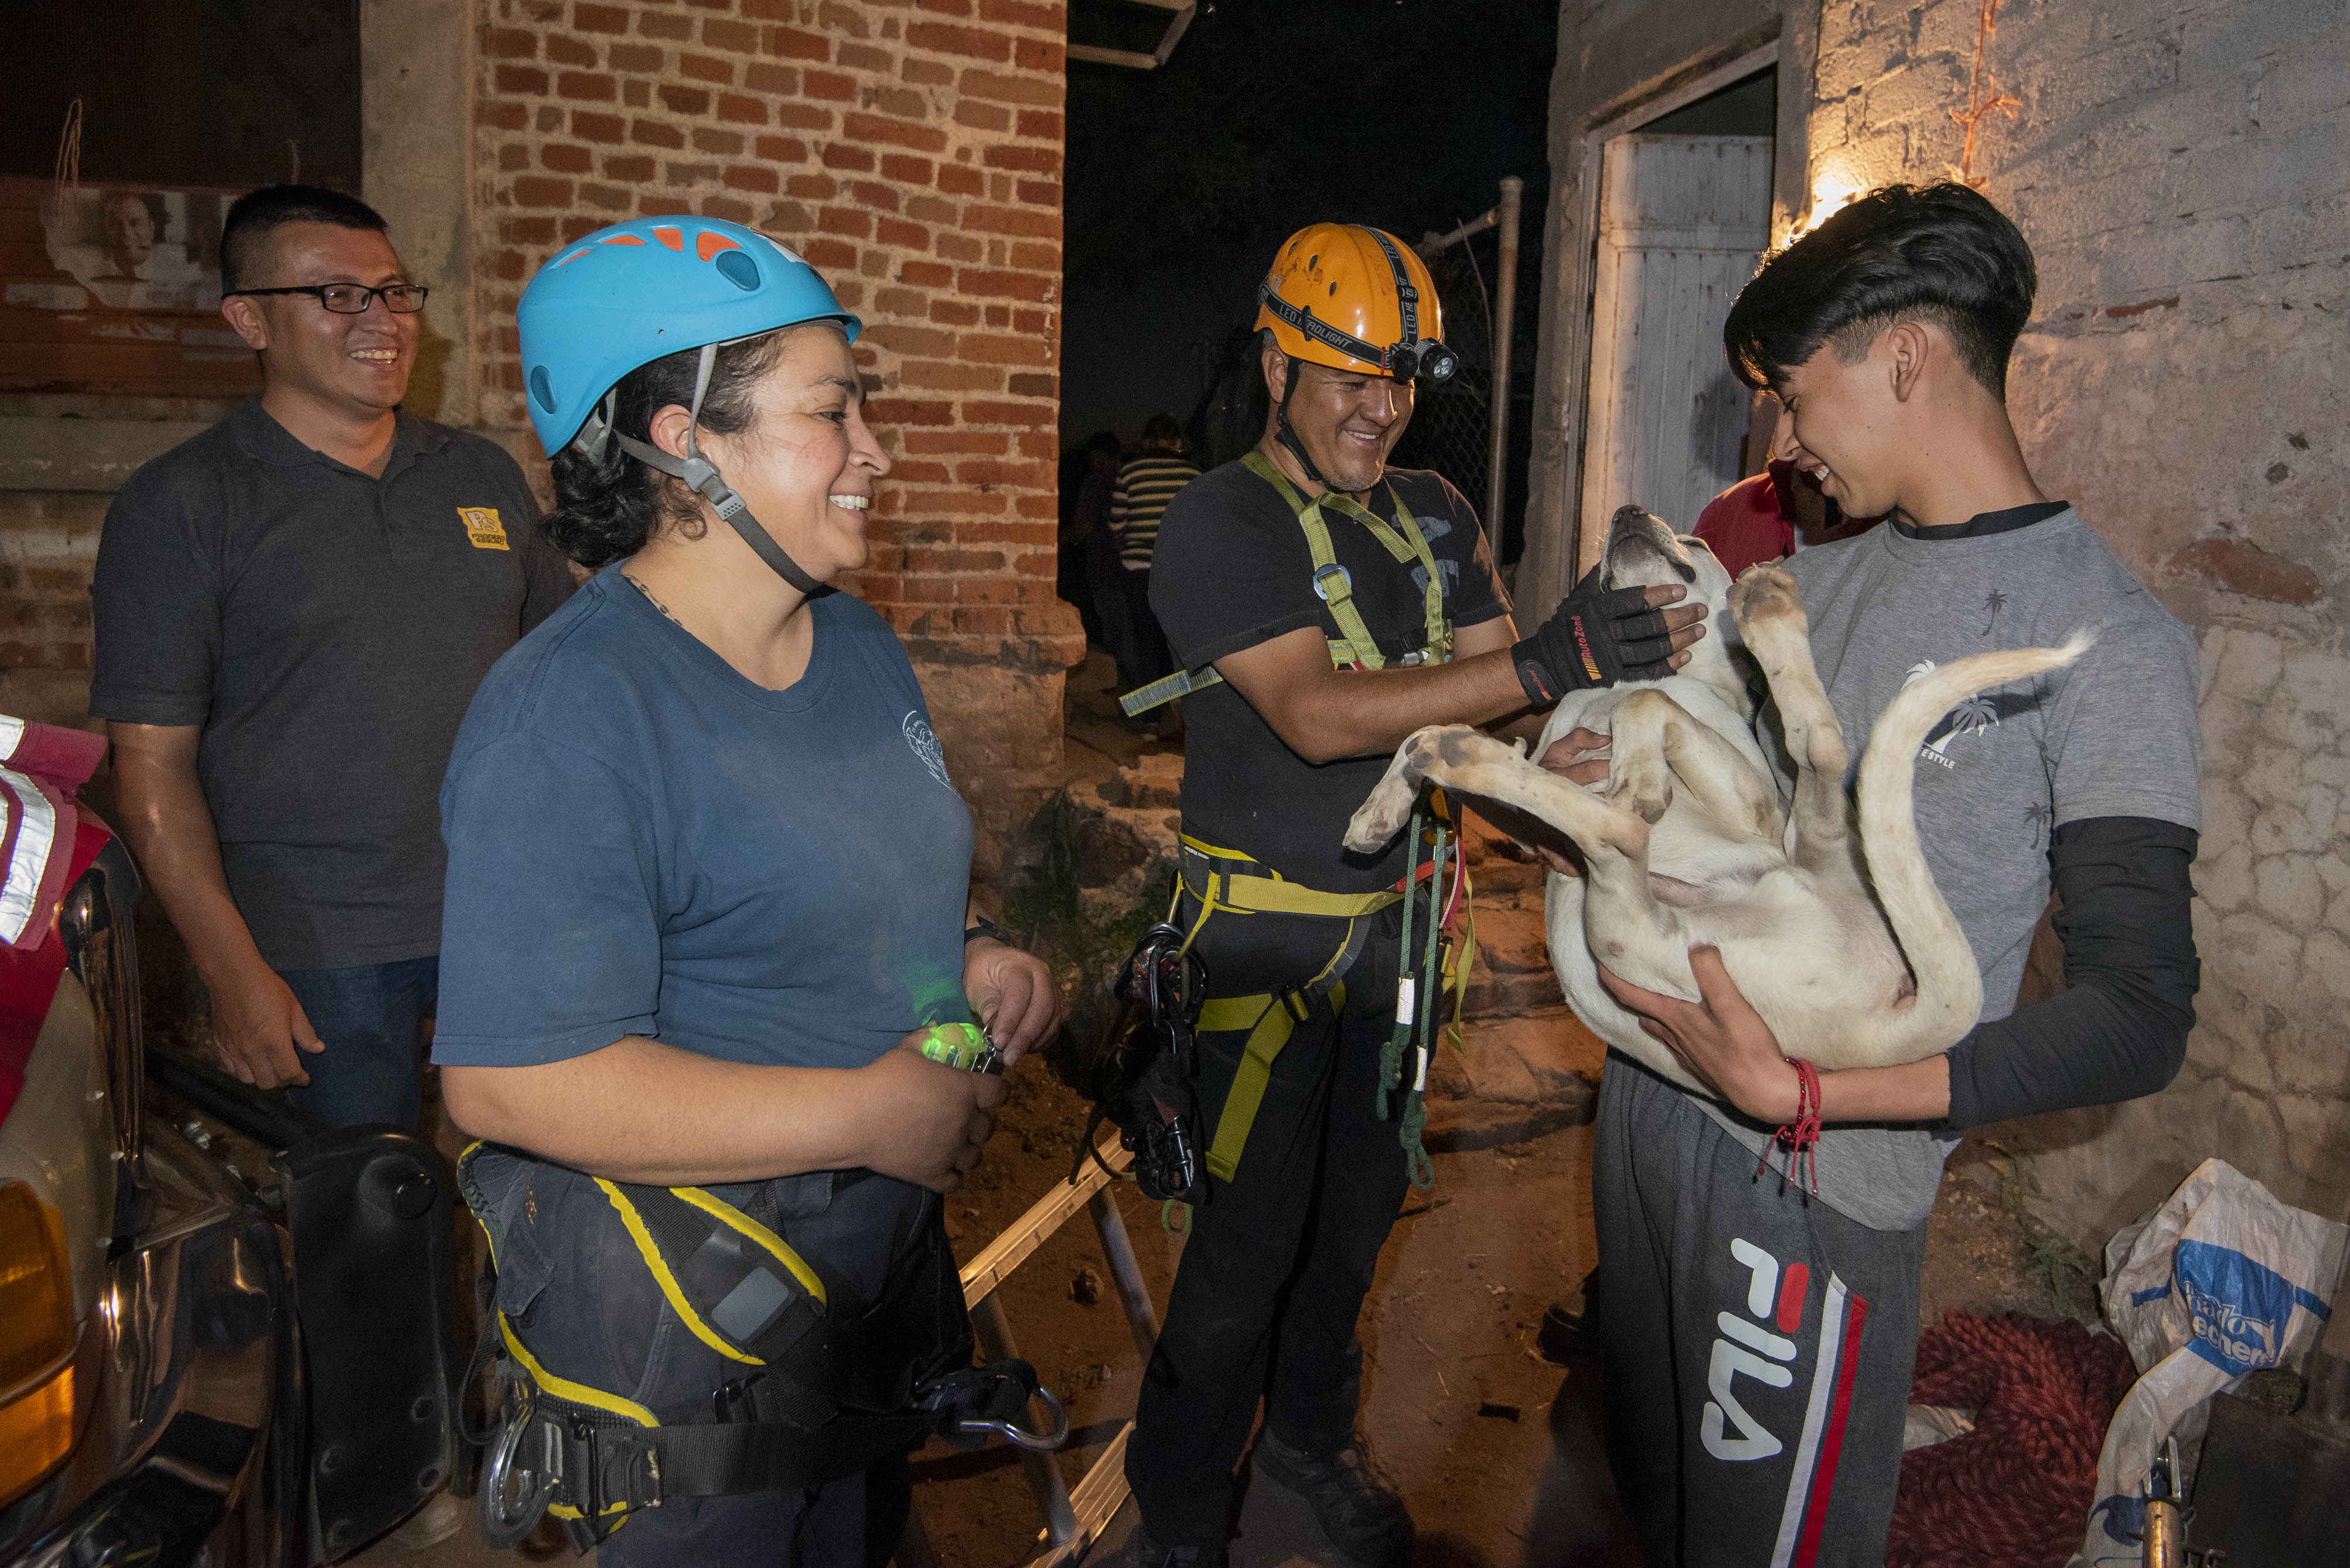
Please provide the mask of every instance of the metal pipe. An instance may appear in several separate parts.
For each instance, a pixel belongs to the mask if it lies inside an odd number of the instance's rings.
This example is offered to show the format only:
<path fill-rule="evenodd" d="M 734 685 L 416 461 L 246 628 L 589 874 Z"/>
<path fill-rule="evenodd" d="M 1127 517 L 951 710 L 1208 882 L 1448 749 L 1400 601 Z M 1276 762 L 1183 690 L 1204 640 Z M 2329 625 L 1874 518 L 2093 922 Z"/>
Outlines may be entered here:
<path fill-rule="evenodd" d="M 1498 568 L 1502 561 L 1504 535 L 1505 474 L 1510 410 L 1511 360 L 1523 180 L 1512 175 L 1501 180 L 1498 225 L 1499 254 L 1491 377 L 1491 427 L 1485 522 L 1492 561 Z"/>
<path fill-rule="evenodd" d="M 1041 1454 L 1032 1448 L 1020 1449 L 1020 1468 L 1028 1472 L 1028 1487 L 1045 1507 L 1045 1539 L 1057 1547 L 1077 1539 L 1077 1511 L 1069 1506 L 1069 1489 L 1051 1454 Z M 1012 1324 L 1003 1314 L 1003 1305 L 992 1291 L 971 1304 L 971 1336 L 979 1342 L 979 1353 L 992 1362 L 1020 1355 L 1020 1347 L 1012 1342 Z"/>
<path fill-rule="evenodd" d="M 1155 1313 L 1113 1192 L 1106 1188 L 1095 1193 L 1088 1202 L 1096 1230 L 1139 1355 L 1147 1366 L 1152 1355 L 1159 1329 Z"/>
<path fill-rule="evenodd" d="M 1430 234 L 1412 248 L 1425 260 L 1431 260 L 1448 248 L 1493 226 L 1499 222 L 1500 210 L 1497 206 L 1467 222 L 1450 233 L 1440 235 Z"/>

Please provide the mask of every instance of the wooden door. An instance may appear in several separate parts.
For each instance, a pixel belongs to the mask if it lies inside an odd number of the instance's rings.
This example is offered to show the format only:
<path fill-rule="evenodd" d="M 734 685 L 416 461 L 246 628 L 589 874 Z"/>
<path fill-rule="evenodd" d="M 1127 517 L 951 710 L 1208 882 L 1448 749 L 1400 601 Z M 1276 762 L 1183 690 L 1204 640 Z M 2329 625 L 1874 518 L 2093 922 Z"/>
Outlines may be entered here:
<path fill-rule="evenodd" d="M 1582 560 L 1595 560 L 1614 511 L 1635 502 L 1687 533 L 1708 500 L 1741 477 L 1741 447 L 1747 427 L 1752 397 L 1726 366 L 1721 334 L 1730 306 L 1768 245 L 1773 142 L 1768 137 L 1632 134 L 1611 139 L 1605 147 L 1598 224 L 1592 354 L 1579 519 Z"/>

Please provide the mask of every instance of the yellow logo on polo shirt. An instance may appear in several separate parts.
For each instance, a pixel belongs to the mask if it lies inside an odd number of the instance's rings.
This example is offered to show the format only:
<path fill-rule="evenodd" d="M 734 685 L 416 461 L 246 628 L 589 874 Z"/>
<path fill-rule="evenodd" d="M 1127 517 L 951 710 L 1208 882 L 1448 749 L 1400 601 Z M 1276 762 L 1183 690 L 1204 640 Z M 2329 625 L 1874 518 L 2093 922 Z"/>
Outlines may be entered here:
<path fill-rule="evenodd" d="M 497 510 L 490 507 L 458 507 L 457 511 L 472 545 L 478 549 L 509 550 L 510 546 Z"/>

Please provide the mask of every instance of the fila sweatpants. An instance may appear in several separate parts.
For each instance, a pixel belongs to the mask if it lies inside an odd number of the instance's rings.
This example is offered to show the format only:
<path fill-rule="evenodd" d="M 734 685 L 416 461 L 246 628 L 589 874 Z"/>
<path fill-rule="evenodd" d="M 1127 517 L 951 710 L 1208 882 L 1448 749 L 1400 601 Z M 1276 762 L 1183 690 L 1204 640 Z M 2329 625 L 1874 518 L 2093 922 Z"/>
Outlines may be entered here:
<path fill-rule="evenodd" d="M 1605 1360 L 1605 1405 L 1610 1462 L 1623 1503 L 1640 1529 L 1648 1563 L 1676 1568 L 1880 1568 L 1898 1480 L 1903 1424 L 1915 1357 L 1925 1226 L 1894 1232 L 1865 1227 L 1780 1178 L 1777 1166 L 1756 1179 L 1756 1158 L 1676 1087 L 1621 1054 L 1610 1053 L 1603 1077 L 1595 1140 L 1595 1204 L 1599 1255 L 1595 1321 Z"/>

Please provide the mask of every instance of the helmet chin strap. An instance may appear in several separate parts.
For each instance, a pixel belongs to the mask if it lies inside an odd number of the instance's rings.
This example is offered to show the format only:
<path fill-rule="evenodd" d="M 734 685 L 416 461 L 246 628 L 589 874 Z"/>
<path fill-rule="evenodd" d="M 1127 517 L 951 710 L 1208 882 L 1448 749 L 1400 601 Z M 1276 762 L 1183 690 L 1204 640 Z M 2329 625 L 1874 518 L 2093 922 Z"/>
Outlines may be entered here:
<path fill-rule="evenodd" d="M 1276 414 L 1276 441 L 1294 456 L 1308 481 L 1327 490 L 1333 488 L 1310 456 L 1291 423 L 1289 417 L 1289 407 L 1297 387 L 1300 375 L 1300 363 L 1295 358 L 1288 358 L 1284 389 Z"/>
<path fill-rule="evenodd" d="M 619 432 L 612 424 L 615 394 L 609 391 L 574 441 L 592 459 L 599 457 L 608 441 L 617 442 L 623 452 L 660 472 L 680 479 L 702 496 L 773 571 L 806 596 L 814 597 L 827 590 L 798 566 L 755 518 L 741 497 L 727 485 L 714 465 L 700 452 L 696 434 L 700 411 L 712 371 L 718 344 L 701 348 L 686 440 L 686 454 L 682 459 Z"/>

